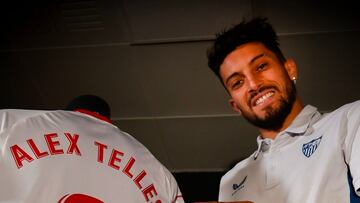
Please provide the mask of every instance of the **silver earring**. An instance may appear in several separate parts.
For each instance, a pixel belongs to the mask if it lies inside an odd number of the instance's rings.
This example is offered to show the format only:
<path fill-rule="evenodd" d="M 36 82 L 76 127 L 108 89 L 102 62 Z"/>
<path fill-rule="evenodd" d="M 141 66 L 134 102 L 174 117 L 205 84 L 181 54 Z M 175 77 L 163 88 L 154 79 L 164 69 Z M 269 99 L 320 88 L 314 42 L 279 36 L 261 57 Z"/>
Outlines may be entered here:
<path fill-rule="evenodd" d="M 293 77 L 292 79 L 294 83 L 295 85 L 296 83 L 296 77 Z"/>

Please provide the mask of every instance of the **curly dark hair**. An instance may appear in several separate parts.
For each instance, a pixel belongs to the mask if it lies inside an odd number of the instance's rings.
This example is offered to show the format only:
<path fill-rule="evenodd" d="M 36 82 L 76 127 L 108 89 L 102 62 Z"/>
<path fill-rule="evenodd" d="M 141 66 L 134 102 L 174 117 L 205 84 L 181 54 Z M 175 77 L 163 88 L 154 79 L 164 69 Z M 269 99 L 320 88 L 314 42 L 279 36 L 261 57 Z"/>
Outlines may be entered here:
<path fill-rule="evenodd" d="M 208 65 L 217 76 L 221 79 L 219 72 L 220 70 L 220 66 L 223 62 L 227 55 L 229 54 L 241 45 L 251 42 L 260 42 L 277 56 L 280 61 L 284 63 L 286 60 L 284 56 L 279 47 L 278 37 L 275 31 L 271 25 L 266 18 L 258 17 L 247 22 L 246 20 L 234 26 L 229 29 L 224 31 L 217 34 L 213 46 L 208 49 L 207 53 L 208 61 Z"/>

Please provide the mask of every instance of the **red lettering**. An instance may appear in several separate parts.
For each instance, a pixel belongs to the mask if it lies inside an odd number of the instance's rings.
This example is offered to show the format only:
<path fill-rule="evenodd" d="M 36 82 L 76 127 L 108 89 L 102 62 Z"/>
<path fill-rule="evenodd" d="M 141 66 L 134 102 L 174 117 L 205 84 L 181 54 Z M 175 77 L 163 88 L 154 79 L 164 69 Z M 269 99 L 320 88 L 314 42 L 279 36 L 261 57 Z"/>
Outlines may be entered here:
<path fill-rule="evenodd" d="M 44 152 L 40 152 L 40 151 L 32 139 L 28 139 L 30 140 L 27 140 L 27 142 L 31 149 L 35 155 L 37 159 L 44 157 L 49 155 L 49 153 L 45 151 Z"/>
<path fill-rule="evenodd" d="M 94 141 L 94 143 L 97 147 L 98 145 L 98 156 L 97 161 L 101 163 L 103 163 L 104 149 L 107 149 L 107 145 L 102 144 L 98 142 Z"/>
<path fill-rule="evenodd" d="M 56 149 L 55 147 L 60 145 L 60 142 L 58 141 L 53 140 L 53 138 L 58 137 L 57 133 L 51 133 L 49 134 L 45 134 L 44 136 L 48 146 L 49 150 L 52 155 L 58 154 L 62 154 L 65 152 L 61 149 Z"/>
<path fill-rule="evenodd" d="M 153 184 L 150 185 L 143 190 L 142 192 L 147 202 L 149 201 L 149 195 L 151 199 L 153 197 L 156 195 L 157 195 L 157 193 L 155 188 Z"/>
<path fill-rule="evenodd" d="M 33 161 L 34 159 L 21 148 L 17 145 L 15 145 L 10 147 L 10 150 L 12 154 L 18 169 L 20 169 L 23 165 L 22 161 L 26 160 L 26 161 L 30 162 L 29 163 Z"/>
<path fill-rule="evenodd" d="M 128 177 L 132 178 L 133 176 L 130 171 L 135 161 L 135 160 L 132 156 L 130 159 L 123 170 L 123 173 L 127 175 Z"/>
<path fill-rule="evenodd" d="M 74 134 L 74 136 L 73 136 L 69 133 L 64 133 L 69 141 L 69 146 L 67 152 L 69 154 L 73 154 L 74 150 L 77 155 L 81 156 L 81 153 L 78 146 L 77 147 L 77 143 L 79 136 L 78 134 Z"/>
<path fill-rule="evenodd" d="M 145 177 L 146 173 L 143 169 L 138 176 L 133 180 L 140 190 L 141 188 L 142 190 L 142 185 L 140 183 L 141 180 Z"/>
<path fill-rule="evenodd" d="M 117 150 L 113 149 L 111 155 L 108 165 L 113 168 L 117 170 L 121 169 L 120 168 L 120 166 L 116 165 L 116 162 L 120 163 L 121 161 L 121 159 L 117 156 L 122 156 L 125 154 Z"/>

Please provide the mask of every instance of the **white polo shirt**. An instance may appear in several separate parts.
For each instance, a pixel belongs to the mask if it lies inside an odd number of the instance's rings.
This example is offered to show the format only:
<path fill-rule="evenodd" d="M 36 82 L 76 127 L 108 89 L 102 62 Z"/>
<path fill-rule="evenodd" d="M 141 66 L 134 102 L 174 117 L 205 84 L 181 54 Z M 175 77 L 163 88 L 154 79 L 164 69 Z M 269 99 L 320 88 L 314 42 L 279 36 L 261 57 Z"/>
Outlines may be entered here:
<path fill-rule="evenodd" d="M 360 202 L 354 190 L 360 189 L 360 101 L 356 101 L 327 114 L 321 115 L 315 107 L 309 105 L 305 107 L 289 127 L 278 135 L 274 140 L 258 138 L 258 150 L 249 157 L 239 163 L 222 177 L 220 185 L 219 200 L 223 201 L 246 200 L 259 203 L 341 203 Z"/>
<path fill-rule="evenodd" d="M 120 202 L 133 203 L 147 202 L 158 203 L 184 202 L 177 184 L 171 173 L 140 143 L 128 134 L 120 130 L 116 126 L 88 115 L 79 112 L 55 111 L 5 110 L 0 110 L 0 202 L 13 203 L 46 203 L 65 202 L 69 203 L 90 202 L 97 202 L 116 203 Z"/>

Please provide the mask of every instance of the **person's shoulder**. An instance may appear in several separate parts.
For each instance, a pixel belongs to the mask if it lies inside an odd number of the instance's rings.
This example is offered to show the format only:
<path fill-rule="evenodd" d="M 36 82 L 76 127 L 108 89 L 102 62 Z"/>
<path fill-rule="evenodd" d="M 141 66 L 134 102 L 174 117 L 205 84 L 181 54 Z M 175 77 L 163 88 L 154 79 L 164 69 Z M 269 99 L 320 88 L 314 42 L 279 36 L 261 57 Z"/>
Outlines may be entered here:
<path fill-rule="evenodd" d="M 344 105 L 345 106 L 350 109 L 348 110 L 350 111 L 355 111 L 359 112 L 360 110 L 360 100 L 356 100 L 358 101 L 355 101 L 351 103 Z"/>
<path fill-rule="evenodd" d="M 44 112 L 43 110 L 39 110 L 25 109 L 0 109 L 0 114 L 3 115 L 5 114 L 10 115 L 25 115 L 32 114 L 40 112 Z"/>
<path fill-rule="evenodd" d="M 240 161 L 233 167 L 222 176 L 221 181 L 222 182 L 226 181 L 230 179 L 233 179 L 234 176 L 238 176 L 239 173 L 243 173 L 245 171 L 250 167 L 252 160 L 254 160 L 254 154 L 250 156 L 249 157 L 244 159 Z"/>
<path fill-rule="evenodd" d="M 360 111 L 360 100 L 359 100 L 352 102 L 344 105 L 340 107 L 331 113 L 338 114 L 345 114 L 349 116 L 355 115 L 359 115 Z"/>
<path fill-rule="evenodd" d="M 360 118 L 359 116 L 360 114 L 360 100 L 359 100 L 349 103 L 343 105 L 331 112 L 325 113 L 324 113 L 322 117 L 324 122 L 327 121 L 333 121 L 340 122 L 341 120 L 344 121 L 356 120 Z"/>
<path fill-rule="evenodd" d="M 1 109 L 0 112 L 1 130 L 3 130 L 8 127 L 14 124 L 15 123 L 19 122 L 28 118 L 31 117 L 39 115 L 44 113 L 47 111 L 41 110 L 37 110 L 19 109 Z"/>

